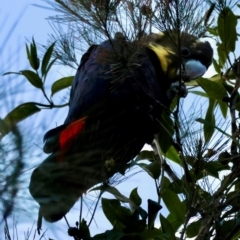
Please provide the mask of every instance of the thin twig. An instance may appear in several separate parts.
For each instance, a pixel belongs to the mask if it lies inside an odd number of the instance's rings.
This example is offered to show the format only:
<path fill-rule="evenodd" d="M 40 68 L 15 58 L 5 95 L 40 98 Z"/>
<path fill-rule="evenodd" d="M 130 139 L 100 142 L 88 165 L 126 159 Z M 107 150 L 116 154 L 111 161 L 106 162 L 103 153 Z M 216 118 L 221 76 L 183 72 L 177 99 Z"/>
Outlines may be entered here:
<path fill-rule="evenodd" d="M 65 215 L 64 218 L 69 228 L 70 228 L 69 222 L 68 221 Z"/>
<path fill-rule="evenodd" d="M 83 196 L 81 196 L 80 201 L 80 209 L 79 222 L 79 231 L 81 227 L 82 217 L 82 212 L 83 202 L 83 198 L 82 200 Z"/>
<path fill-rule="evenodd" d="M 105 191 L 101 190 L 98 198 L 93 211 L 92 216 L 89 222 L 88 226 L 89 228 L 94 217 L 96 210 L 98 204 L 102 194 L 103 194 L 103 192 Z"/>

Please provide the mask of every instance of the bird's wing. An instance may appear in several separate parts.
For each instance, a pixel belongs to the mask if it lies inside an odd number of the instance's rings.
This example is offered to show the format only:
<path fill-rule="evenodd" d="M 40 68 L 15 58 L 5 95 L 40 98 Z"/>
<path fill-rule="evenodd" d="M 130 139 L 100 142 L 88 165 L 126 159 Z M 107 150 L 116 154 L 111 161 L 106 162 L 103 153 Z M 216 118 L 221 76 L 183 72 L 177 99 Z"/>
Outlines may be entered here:
<path fill-rule="evenodd" d="M 93 107 L 101 104 L 101 102 L 107 98 L 111 99 L 115 102 L 128 103 L 132 98 L 139 97 L 144 99 L 144 101 L 163 105 L 167 107 L 169 103 L 166 92 L 170 85 L 165 80 L 166 77 L 160 67 L 159 60 L 154 52 L 148 49 L 144 49 L 141 53 L 137 55 L 136 63 L 134 67 L 127 67 L 120 73 L 114 73 L 112 69 L 113 64 L 108 60 L 108 56 L 113 50 L 110 41 L 106 41 L 101 44 L 102 45 L 91 47 L 84 55 L 82 59 L 72 86 L 68 115 L 65 121 L 67 124 L 77 120 L 81 117 L 88 115 L 89 110 L 93 111 Z M 112 42 L 116 45 L 114 51 L 120 51 L 118 48 L 117 42 Z M 117 81 L 119 75 L 123 75 L 122 80 Z"/>
<path fill-rule="evenodd" d="M 51 130 L 45 134 L 44 140 L 45 142 L 44 151 L 48 153 L 53 152 L 60 148 L 58 138 L 62 136 L 67 136 L 61 141 L 64 143 L 79 133 L 83 128 L 85 122 L 79 119 L 83 118 L 88 119 L 88 116 L 92 117 L 97 114 L 99 116 L 106 116 L 103 114 L 110 114 L 114 116 L 114 109 L 119 109 L 119 111 L 131 112 L 137 109 L 148 109 L 149 107 L 155 110 L 155 115 L 161 114 L 162 108 L 167 108 L 170 103 L 167 92 L 171 82 L 166 81 L 166 77 L 160 67 L 159 60 L 154 52 L 149 49 L 145 48 L 135 55 L 138 57 L 135 59 L 134 66 L 125 66 L 122 62 L 122 67 L 116 72 L 113 70 L 116 63 L 119 61 L 118 56 L 124 56 L 125 53 L 121 52 L 120 46 L 117 41 L 106 41 L 97 46 L 91 46 L 83 56 L 73 82 L 70 96 L 69 111 L 66 119 L 64 125 Z M 118 79 L 121 74 L 121 80 Z"/>
<path fill-rule="evenodd" d="M 88 110 L 98 103 L 101 102 L 107 92 L 108 88 L 109 82 L 104 80 L 104 73 L 108 70 L 108 66 L 101 63 L 101 59 L 100 57 L 102 49 L 109 45 L 109 41 L 105 41 L 101 45 L 95 46 L 90 47 L 86 53 L 83 56 L 72 85 L 70 97 L 69 110 L 68 115 L 65 121 L 65 125 L 66 124 L 70 123 L 78 119 L 85 114 L 87 114 Z"/>

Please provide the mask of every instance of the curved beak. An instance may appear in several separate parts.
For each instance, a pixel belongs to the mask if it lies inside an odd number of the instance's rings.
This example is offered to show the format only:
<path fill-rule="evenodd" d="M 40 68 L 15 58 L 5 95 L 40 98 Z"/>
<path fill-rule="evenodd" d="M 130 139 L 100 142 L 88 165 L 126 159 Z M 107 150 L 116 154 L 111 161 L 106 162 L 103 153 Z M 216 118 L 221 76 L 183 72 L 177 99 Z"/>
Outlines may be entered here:
<path fill-rule="evenodd" d="M 189 81 L 193 80 L 204 75 L 207 70 L 206 66 L 201 63 L 200 61 L 191 59 L 192 60 L 188 60 L 185 64 L 184 62 L 184 69 L 185 73 L 188 77 Z M 177 75 L 181 74 L 180 73 L 180 72 L 178 69 Z"/>
<path fill-rule="evenodd" d="M 202 76 L 203 75 L 204 75 L 207 70 L 206 66 L 205 66 L 199 61 L 191 59 L 192 60 L 187 61 L 184 66 L 185 66 L 185 73 L 189 76 L 189 80 L 192 80 Z"/>

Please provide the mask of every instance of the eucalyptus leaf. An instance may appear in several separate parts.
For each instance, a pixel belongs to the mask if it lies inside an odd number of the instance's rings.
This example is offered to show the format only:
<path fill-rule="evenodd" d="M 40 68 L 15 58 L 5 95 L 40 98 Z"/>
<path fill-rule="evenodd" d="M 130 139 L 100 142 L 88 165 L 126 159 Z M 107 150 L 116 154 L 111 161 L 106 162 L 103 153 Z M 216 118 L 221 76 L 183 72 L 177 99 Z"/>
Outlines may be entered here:
<path fill-rule="evenodd" d="M 199 118 L 197 119 L 196 120 L 196 121 L 201 123 L 204 124 L 208 125 L 213 127 L 226 136 L 230 138 L 232 138 L 231 135 L 230 135 L 226 132 L 224 131 L 220 128 L 214 125 L 210 122 L 206 121 L 205 119 Z M 234 139 L 233 140 L 234 142 Z"/>
<path fill-rule="evenodd" d="M 33 37 L 32 39 L 32 43 L 30 45 L 30 51 L 31 59 L 30 63 L 31 67 L 35 70 L 39 70 L 38 69 L 40 65 L 40 61 L 37 54 L 37 48 Z"/>
<path fill-rule="evenodd" d="M 140 163 L 138 165 L 142 168 L 154 179 L 158 179 L 161 173 L 161 166 L 159 162 L 156 161 L 150 164 Z"/>
<path fill-rule="evenodd" d="M 18 72 L 7 72 L 3 74 L 3 76 L 11 74 L 15 74 L 20 75 L 22 74 Z"/>
<path fill-rule="evenodd" d="M 224 43 L 218 43 L 217 45 L 217 49 L 219 61 L 219 68 L 221 68 L 221 70 L 224 66 L 224 65 L 226 62 L 229 52 L 228 53 L 225 47 Z"/>
<path fill-rule="evenodd" d="M 40 111 L 41 109 L 37 107 L 38 106 L 34 103 L 29 102 L 20 105 L 7 114 L 3 120 L 4 126 L 6 126 L 6 130 L 5 128 L 4 131 L 0 132 L 4 135 L 5 135 L 11 131 L 12 127 L 21 121 L 36 113 Z"/>
<path fill-rule="evenodd" d="M 181 165 L 181 159 L 179 155 L 179 153 L 174 146 L 171 146 L 166 153 L 167 154 L 164 154 L 167 158 L 180 165 Z"/>
<path fill-rule="evenodd" d="M 227 54 L 230 52 L 234 52 L 235 50 L 235 46 L 237 39 L 237 33 L 236 29 L 237 23 L 237 16 L 233 13 L 231 9 L 227 7 L 225 7 L 220 13 L 218 19 L 218 30 L 219 36 L 224 45 L 225 50 L 227 51 L 226 54 Z"/>
<path fill-rule="evenodd" d="M 51 88 L 51 93 L 52 91 L 51 96 L 52 96 L 58 92 L 71 86 L 72 84 L 72 82 L 74 78 L 74 76 L 68 76 L 70 77 L 65 77 L 58 80 L 54 82 Z"/>
<path fill-rule="evenodd" d="M 140 206 L 142 202 L 142 200 L 137 191 L 137 188 L 134 188 L 131 192 L 129 198 L 134 204 L 135 202 L 135 205 Z"/>
<path fill-rule="evenodd" d="M 213 58 L 213 65 L 216 71 L 216 72 L 220 74 L 221 72 L 221 68 L 217 61 Z"/>
<path fill-rule="evenodd" d="M 187 237 L 192 238 L 198 235 L 199 231 L 200 231 L 201 223 L 201 219 L 198 220 L 189 224 L 187 227 L 186 231 Z"/>
<path fill-rule="evenodd" d="M 211 139 L 215 129 L 213 126 L 215 126 L 215 116 L 214 112 L 216 105 L 217 101 L 210 98 L 209 101 L 209 105 L 206 113 L 205 120 L 211 123 L 211 125 L 206 125 L 205 123 L 204 128 L 204 132 L 205 142 L 209 142 Z"/>
<path fill-rule="evenodd" d="M 159 122 L 159 128 L 158 141 L 160 146 L 163 153 L 166 153 L 170 147 L 171 147 L 173 142 L 172 137 L 174 133 L 174 125 L 172 120 L 169 115 L 164 112 L 161 116 L 161 118 Z"/>
<path fill-rule="evenodd" d="M 188 92 L 199 96 L 208 98 L 209 97 L 206 93 L 201 91 L 197 91 L 193 90 L 194 91 L 190 91 Z"/>
<path fill-rule="evenodd" d="M 170 213 L 177 217 L 176 218 L 176 219 L 183 224 L 185 220 L 186 208 L 186 203 L 182 203 L 179 198 L 177 194 L 172 191 L 168 190 L 165 190 L 162 194 L 162 198 L 164 202 Z M 180 207 L 181 206 L 183 207 Z"/>
<path fill-rule="evenodd" d="M 229 109 L 227 104 L 228 103 L 224 102 L 217 100 L 217 102 L 220 108 L 222 115 L 226 120 L 227 117 L 228 109 Z"/>
<path fill-rule="evenodd" d="M 152 151 L 144 150 L 140 152 L 136 158 L 135 161 L 147 160 L 151 161 L 151 162 L 155 160 L 155 153 Z"/>
<path fill-rule="evenodd" d="M 55 42 L 51 44 L 47 50 L 43 57 L 42 64 L 41 68 L 42 76 L 45 76 L 47 73 L 47 68 L 53 52 L 55 44 Z"/>
<path fill-rule="evenodd" d="M 35 66 L 34 65 L 31 55 L 28 45 L 26 43 L 26 51 L 29 62 L 31 66 Z"/>
<path fill-rule="evenodd" d="M 160 215 L 160 219 L 162 232 L 168 235 L 168 239 L 171 240 L 176 240 L 175 233 L 171 225 L 165 217 L 161 214 Z"/>
<path fill-rule="evenodd" d="M 105 215 L 111 224 L 118 230 L 122 230 L 125 228 L 125 224 L 124 224 L 121 222 L 117 221 L 118 216 L 121 215 L 122 209 L 122 207 L 119 201 L 115 199 L 110 199 L 102 198 L 102 208 Z"/>
<path fill-rule="evenodd" d="M 227 96 L 227 93 L 223 85 L 217 82 L 209 80 L 210 79 L 201 78 L 196 81 L 199 83 L 199 84 L 205 91 L 209 97 L 209 98 L 216 99 L 222 101 L 223 98 Z"/>
<path fill-rule="evenodd" d="M 93 188 L 88 191 L 90 192 L 99 190 L 97 191 L 100 191 L 107 192 L 111 194 L 117 198 L 115 199 L 117 199 L 122 202 L 124 203 L 128 203 L 135 204 L 131 202 L 131 200 L 119 192 L 120 191 L 116 188 L 105 184 L 105 185 L 98 186 Z"/>
<path fill-rule="evenodd" d="M 23 76 L 25 76 L 30 83 L 35 87 L 38 88 L 42 88 L 43 85 L 42 80 L 36 73 L 30 70 L 24 70 L 20 72 Z"/>

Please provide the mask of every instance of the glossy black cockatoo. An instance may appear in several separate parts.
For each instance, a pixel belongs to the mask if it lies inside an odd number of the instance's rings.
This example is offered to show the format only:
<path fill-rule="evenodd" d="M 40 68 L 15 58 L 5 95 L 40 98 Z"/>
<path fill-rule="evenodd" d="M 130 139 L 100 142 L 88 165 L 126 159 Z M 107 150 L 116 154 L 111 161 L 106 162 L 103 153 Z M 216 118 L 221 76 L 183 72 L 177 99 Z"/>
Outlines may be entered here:
<path fill-rule="evenodd" d="M 52 222 L 58 221 L 68 212 L 83 193 L 98 183 L 104 182 L 116 173 L 121 172 L 124 166 L 138 154 L 146 143 L 150 144 L 158 132 L 159 120 L 162 112 L 169 109 L 172 99 L 171 89 L 174 84 L 179 83 L 184 75 L 186 79 L 191 80 L 203 75 L 212 62 L 213 52 L 209 42 L 202 42 L 195 37 L 186 33 L 181 33 L 179 40 L 173 31 L 145 36 L 136 52 L 131 52 L 138 42 L 128 42 L 122 38 L 105 41 L 99 45 L 91 46 L 82 58 L 71 88 L 69 110 L 67 117 L 63 125 L 49 131 L 44 135 L 44 151 L 51 155 L 33 171 L 29 188 L 32 196 L 40 205 L 40 213 L 47 221 Z"/>

